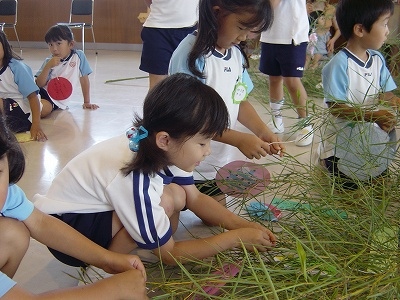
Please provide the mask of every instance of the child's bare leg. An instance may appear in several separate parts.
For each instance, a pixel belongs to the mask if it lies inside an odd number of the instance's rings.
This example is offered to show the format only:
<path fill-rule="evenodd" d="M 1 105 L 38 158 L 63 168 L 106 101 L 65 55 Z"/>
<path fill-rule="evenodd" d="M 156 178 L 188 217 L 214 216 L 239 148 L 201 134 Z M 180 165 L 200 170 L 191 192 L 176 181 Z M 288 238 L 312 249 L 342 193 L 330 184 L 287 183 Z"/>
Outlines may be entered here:
<path fill-rule="evenodd" d="M 41 118 L 43 118 L 47 116 L 52 112 L 53 108 L 52 104 L 48 101 L 47 100 L 41 99 L 42 107 L 41 114 Z"/>
<path fill-rule="evenodd" d="M 112 234 L 113 238 L 108 250 L 120 253 L 124 253 L 125 254 L 129 253 L 137 247 L 137 245 L 125 228 L 124 228 L 122 223 L 117 215 L 114 210 L 113 214 L 112 225 Z"/>
<path fill-rule="evenodd" d="M 284 83 L 286 86 L 288 90 L 292 100 L 297 110 L 297 112 L 300 118 L 304 118 L 307 117 L 306 109 L 307 93 L 304 87 L 300 78 L 298 77 L 284 77 Z"/>
<path fill-rule="evenodd" d="M 179 222 L 179 218 L 181 210 L 186 206 L 186 192 L 179 185 L 173 184 L 168 185 L 164 186 L 164 190 L 162 195 L 160 204 L 164 209 L 166 213 L 170 220 L 172 230 L 173 234 L 177 229 Z"/>
<path fill-rule="evenodd" d="M 304 70 L 308 69 L 311 59 L 311 55 L 306 54 L 308 55 L 306 55 L 306 60 L 304 68 Z"/>
<path fill-rule="evenodd" d="M 163 75 L 149 74 L 149 90 L 150 90 L 161 81 L 167 77 L 169 75 Z"/>
<path fill-rule="evenodd" d="M 320 54 L 315 54 L 313 60 L 313 62 L 310 68 L 312 69 L 316 69 L 318 67 L 319 63 L 320 59 L 321 61 L 322 55 Z"/>
<path fill-rule="evenodd" d="M 21 261 L 25 254 L 28 248 L 30 239 L 30 233 L 24 223 L 17 220 L 5 217 L 0 217 L 0 254 L 0 270 L 5 274 L 11 278 L 14 276 L 19 266 Z"/>

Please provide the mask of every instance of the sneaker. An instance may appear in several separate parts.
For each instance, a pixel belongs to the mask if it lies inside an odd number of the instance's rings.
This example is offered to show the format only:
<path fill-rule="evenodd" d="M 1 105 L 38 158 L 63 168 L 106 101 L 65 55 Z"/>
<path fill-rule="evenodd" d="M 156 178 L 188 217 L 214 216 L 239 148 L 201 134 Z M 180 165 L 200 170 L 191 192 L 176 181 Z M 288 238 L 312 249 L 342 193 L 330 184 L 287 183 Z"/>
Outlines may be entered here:
<path fill-rule="evenodd" d="M 299 131 L 295 140 L 295 145 L 300 147 L 307 146 L 311 144 L 313 140 L 313 129 L 311 125 L 304 127 L 303 129 Z"/>
<path fill-rule="evenodd" d="M 267 126 L 273 133 L 278 134 L 284 133 L 284 126 L 283 122 L 277 122 L 273 120 L 271 120 L 268 124 L 267 122 Z"/>

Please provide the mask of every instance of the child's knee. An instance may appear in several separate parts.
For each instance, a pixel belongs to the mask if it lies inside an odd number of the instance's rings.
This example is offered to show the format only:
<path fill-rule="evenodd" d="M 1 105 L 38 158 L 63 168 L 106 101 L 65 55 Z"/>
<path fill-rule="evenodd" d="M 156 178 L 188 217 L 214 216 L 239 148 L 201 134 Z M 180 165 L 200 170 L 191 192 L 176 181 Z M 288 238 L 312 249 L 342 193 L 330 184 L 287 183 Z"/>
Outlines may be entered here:
<path fill-rule="evenodd" d="M 29 246 L 30 238 L 30 233 L 28 229 L 23 222 L 9 218 L 5 217 L 0 219 L 0 229 L 1 227 L 0 236 L 0 252 L 5 259 L 22 259 L 26 252 Z"/>
<path fill-rule="evenodd" d="M 164 209 L 167 215 L 170 216 L 176 212 L 180 211 L 185 207 L 186 203 L 186 193 L 183 188 L 178 185 L 174 184 L 170 184 L 166 186 L 165 185 L 163 193 L 161 197 L 161 205 Z"/>
<path fill-rule="evenodd" d="M 41 118 L 43 118 L 47 116 L 52 112 L 53 108 L 52 104 L 47 100 L 43 100 L 42 98 L 41 103 L 42 103 Z"/>

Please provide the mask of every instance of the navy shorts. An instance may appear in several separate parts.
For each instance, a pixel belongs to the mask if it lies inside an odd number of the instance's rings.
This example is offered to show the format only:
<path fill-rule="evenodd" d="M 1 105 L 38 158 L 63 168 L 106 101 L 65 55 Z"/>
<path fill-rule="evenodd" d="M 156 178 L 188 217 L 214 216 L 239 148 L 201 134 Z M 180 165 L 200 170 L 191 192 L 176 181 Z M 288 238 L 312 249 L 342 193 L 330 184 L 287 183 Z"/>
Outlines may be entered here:
<path fill-rule="evenodd" d="M 210 180 L 206 181 L 200 180 L 195 180 L 195 185 L 200 192 L 207 195 L 212 197 L 215 196 L 223 195 L 224 194 L 219 188 L 217 185 L 215 180 Z"/>
<path fill-rule="evenodd" d="M 324 162 L 325 166 L 330 173 L 334 176 L 335 176 L 339 179 L 340 179 L 338 183 L 345 189 L 350 190 L 355 190 L 359 188 L 358 183 L 357 183 L 352 179 L 347 176 L 338 169 L 338 163 L 340 159 L 334 156 L 332 156 L 325 159 L 324 158 Z M 384 170 L 381 174 L 374 178 L 369 179 L 366 183 L 370 183 L 374 179 L 382 178 L 388 176 L 388 170 Z"/>
<path fill-rule="evenodd" d="M 273 76 L 294 77 L 302 77 L 303 75 L 304 68 L 306 57 L 307 42 L 304 42 L 298 45 L 290 44 L 271 44 L 261 42 L 261 56 L 260 60 L 259 69 L 262 73 Z"/>
<path fill-rule="evenodd" d="M 141 62 L 139 69 L 148 73 L 158 75 L 167 75 L 169 64 L 172 54 L 179 44 L 187 35 L 193 33 L 197 26 L 192 27 L 180 28 L 157 28 L 143 27 L 141 34 L 143 45 L 141 57 Z"/>
<path fill-rule="evenodd" d="M 11 131 L 15 133 L 21 132 L 25 132 L 30 130 L 32 124 L 29 120 L 30 113 L 25 113 L 16 101 L 10 98 L 4 98 L 3 101 L 3 107 L 6 117 L 6 122 Z"/>
<path fill-rule="evenodd" d="M 49 102 L 52 106 L 52 111 L 59 109 L 59 107 L 52 101 L 50 96 L 49 96 L 47 91 L 43 88 L 40 88 L 39 93 L 41 97 L 41 100 L 44 100 Z"/>
<path fill-rule="evenodd" d="M 79 214 L 77 213 L 68 213 L 60 215 L 51 215 L 66 223 L 78 231 L 92 241 L 106 249 L 109 247 L 112 239 L 112 219 L 113 211 L 106 211 L 108 212 L 90 213 Z M 48 248 L 55 258 L 68 265 L 76 267 L 86 267 L 87 263 L 58 251 L 51 248 Z M 81 250 L 85 252 L 85 249 Z"/>

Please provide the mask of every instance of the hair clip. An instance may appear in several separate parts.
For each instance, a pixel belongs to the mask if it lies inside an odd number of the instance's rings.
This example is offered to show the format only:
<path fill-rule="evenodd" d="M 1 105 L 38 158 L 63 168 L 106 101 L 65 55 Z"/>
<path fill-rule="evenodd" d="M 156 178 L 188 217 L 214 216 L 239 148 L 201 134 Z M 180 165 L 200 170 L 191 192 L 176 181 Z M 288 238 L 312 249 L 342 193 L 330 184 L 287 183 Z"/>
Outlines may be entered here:
<path fill-rule="evenodd" d="M 148 136 L 148 131 L 142 126 L 140 126 L 139 129 L 132 127 L 126 131 L 126 135 L 129 140 L 129 147 L 131 151 L 136 152 L 139 150 L 139 143 L 140 141 Z"/>

